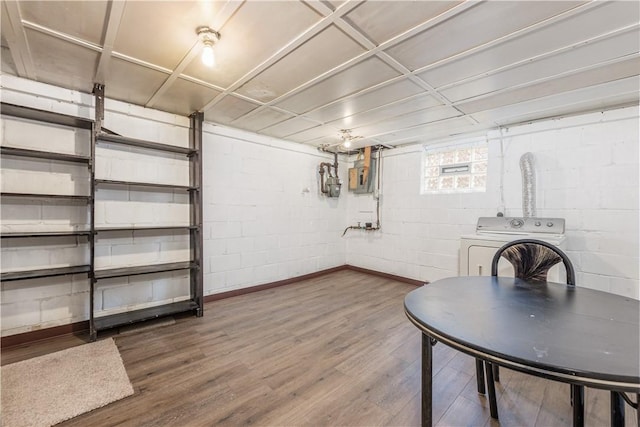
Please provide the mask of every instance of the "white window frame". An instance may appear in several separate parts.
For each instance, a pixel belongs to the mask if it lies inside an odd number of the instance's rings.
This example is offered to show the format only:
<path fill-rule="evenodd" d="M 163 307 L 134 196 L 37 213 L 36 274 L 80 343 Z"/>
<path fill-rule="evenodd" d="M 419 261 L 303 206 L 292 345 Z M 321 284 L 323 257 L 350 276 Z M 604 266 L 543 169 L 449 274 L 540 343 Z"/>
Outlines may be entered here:
<path fill-rule="evenodd" d="M 488 140 L 486 136 L 437 144 L 423 145 L 423 154 L 421 164 L 421 194 L 448 194 L 486 192 L 489 162 L 488 157 Z M 461 187 L 465 182 L 469 182 L 468 186 Z M 485 185 L 478 185 L 481 181 Z"/>

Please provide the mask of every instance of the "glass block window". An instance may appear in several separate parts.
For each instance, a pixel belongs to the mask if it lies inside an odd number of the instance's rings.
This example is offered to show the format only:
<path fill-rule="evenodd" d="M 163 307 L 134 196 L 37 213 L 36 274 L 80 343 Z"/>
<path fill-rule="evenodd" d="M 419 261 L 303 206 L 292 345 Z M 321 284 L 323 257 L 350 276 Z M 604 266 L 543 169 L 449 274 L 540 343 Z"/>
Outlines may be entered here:
<path fill-rule="evenodd" d="M 453 145 L 424 146 L 424 152 L 422 194 L 473 192 L 482 192 L 486 191 L 488 156 L 488 141 L 484 138 Z"/>

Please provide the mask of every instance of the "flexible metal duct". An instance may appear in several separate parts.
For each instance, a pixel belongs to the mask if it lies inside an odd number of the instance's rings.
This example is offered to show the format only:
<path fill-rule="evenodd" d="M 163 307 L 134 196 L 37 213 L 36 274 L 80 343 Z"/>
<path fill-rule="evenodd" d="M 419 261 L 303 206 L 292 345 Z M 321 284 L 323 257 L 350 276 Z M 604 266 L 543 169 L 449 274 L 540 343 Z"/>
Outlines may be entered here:
<path fill-rule="evenodd" d="M 530 151 L 521 156 L 520 161 L 520 165 L 522 177 L 522 195 L 523 217 L 536 217 L 536 182 L 534 156 Z"/>

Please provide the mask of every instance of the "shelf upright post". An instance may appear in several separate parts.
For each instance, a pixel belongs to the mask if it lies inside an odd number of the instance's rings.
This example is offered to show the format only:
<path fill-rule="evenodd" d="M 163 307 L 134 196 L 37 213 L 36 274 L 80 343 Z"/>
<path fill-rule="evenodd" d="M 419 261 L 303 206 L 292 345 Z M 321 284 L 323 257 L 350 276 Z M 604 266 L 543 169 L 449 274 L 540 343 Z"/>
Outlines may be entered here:
<path fill-rule="evenodd" d="M 204 114 L 201 112 L 195 112 L 190 115 L 190 129 L 189 136 L 190 148 L 194 151 L 189 155 L 190 171 L 190 186 L 195 189 L 189 192 L 190 204 L 190 220 L 193 227 L 190 231 L 190 243 L 194 266 L 191 270 L 190 275 L 190 280 L 191 294 L 197 305 L 196 316 L 203 317 L 203 257 L 202 190 L 202 127 Z"/>
<path fill-rule="evenodd" d="M 94 319 L 95 289 L 97 282 L 95 275 L 95 241 L 96 237 L 95 222 L 95 149 L 98 136 L 101 132 L 104 118 L 104 84 L 95 83 L 93 90 L 95 102 L 95 119 L 93 125 L 91 139 L 91 159 L 89 165 L 91 179 L 90 192 L 90 226 L 91 234 L 89 239 L 90 245 L 90 269 L 89 273 L 90 287 L 90 305 L 89 309 L 90 317 L 90 340 L 94 342 L 97 338 L 97 331 Z"/>

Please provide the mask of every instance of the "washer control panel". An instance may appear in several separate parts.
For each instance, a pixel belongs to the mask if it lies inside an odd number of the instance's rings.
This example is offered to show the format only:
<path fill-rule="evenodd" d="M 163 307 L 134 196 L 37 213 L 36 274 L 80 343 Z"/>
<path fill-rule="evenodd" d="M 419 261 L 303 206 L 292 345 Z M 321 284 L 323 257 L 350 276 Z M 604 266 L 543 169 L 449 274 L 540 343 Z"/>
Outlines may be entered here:
<path fill-rule="evenodd" d="M 529 234 L 541 233 L 550 234 L 564 234 L 565 230 L 565 220 L 562 218 L 533 218 L 511 217 L 480 217 L 477 223 L 476 232 L 481 233 L 485 232 L 498 233 Z"/>

